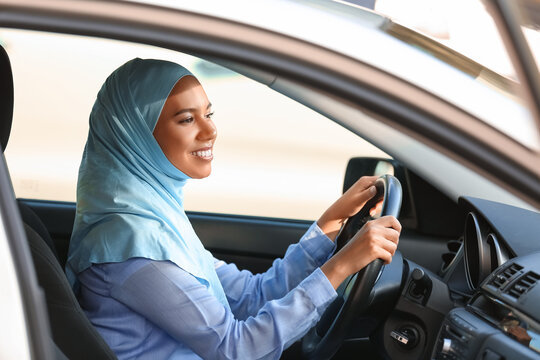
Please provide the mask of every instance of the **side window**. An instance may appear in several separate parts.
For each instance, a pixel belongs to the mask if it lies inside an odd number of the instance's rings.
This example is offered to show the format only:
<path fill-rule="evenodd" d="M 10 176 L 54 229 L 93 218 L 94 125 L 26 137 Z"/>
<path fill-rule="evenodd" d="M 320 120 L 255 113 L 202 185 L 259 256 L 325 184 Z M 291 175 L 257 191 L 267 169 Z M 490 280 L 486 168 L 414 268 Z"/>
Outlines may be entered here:
<path fill-rule="evenodd" d="M 186 210 L 299 219 L 315 219 L 340 195 L 346 163 L 353 156 L 388 156 L 362 139 L 323 116 L 257 82 L 210 62 L 176 52 L 154 47 L 109 40 L 5 29 L 0 32 L 0 40 L 9 54 L 14 72 L 15 100 L 14 122 L 6 156 L 17 197 L 46 200 L 75 201 L 78 169 L 88 130 L 88 118 L 97 93 L 103 82 L 114 69 L 134 57 L 167 59 L 186 66 L 198 77 L 206 91 L 215 111 L 214 118 L 218 131 L 212 175 L 206 179 L 190 181 L 186 187 L 185 202 Z"/>

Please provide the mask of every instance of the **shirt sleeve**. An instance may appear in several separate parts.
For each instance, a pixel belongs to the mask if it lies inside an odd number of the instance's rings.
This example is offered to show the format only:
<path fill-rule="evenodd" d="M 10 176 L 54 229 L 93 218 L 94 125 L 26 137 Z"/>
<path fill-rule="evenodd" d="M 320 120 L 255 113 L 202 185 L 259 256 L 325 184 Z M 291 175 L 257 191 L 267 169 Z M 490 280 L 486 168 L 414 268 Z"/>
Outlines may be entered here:
<path fill-rule="evenodd" d="M 335 243 L 328 238 L 315 222 L 314 222 L 298 243 L 289 246 L 283 259 L 276 259 L 270 269 L 264 273 L 255 275 L 245 269 L 241 271 L 233 264 L 228 264 L 222 261 L 216 260 L 215 264 L 218 277 L 223 287 L 232 310 L 235 316 L 240 319 L 244 319 L 257 313 L 266 302 L 271 300 L 281 298 L 330 258 L 335 248 Z"/>
<path fill-rule="evenodd" d="M 171 262 L 148 260 L 148 264 L 138 269 L 121 283 L 112 282 L 110 292 L 112 297 L 146 318 L 178 341 L 188 346 L 202 358 L 231 359 L 278 359 L 283 350 L 306 333 L 318 320 L 326 308 L 336 296 L 336 292 L 321 270 L 317 269 L 284 297 L 266 303 L 256 315 L 243 320 L 235 319 L 231 311 L 227 309 L 194 277 Z M 113 275 L 121 279 L 126 277 L 112 267 Z"/>

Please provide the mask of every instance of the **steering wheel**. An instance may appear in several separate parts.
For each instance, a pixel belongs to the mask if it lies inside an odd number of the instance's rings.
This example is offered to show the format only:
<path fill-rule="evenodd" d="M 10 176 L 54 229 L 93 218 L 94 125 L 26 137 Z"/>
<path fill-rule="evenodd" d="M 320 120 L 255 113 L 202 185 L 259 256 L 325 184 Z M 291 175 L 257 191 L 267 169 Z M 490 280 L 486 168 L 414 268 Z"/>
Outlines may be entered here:
<path fill-rule="evenodd" d="M 338 297 L 327 309 L 316 326 L 311 329 L 304 337 L 302 341 L 302 351 L 305 358 L 312 359 L 328 359 L 333 356 L 340 346 L 357 316 L 365 312 L 370 304 L 370 295 L 373 287 L 382 271 L 383 263 L 382 259 L 376 259 L 358 272 L 345 280 L 337 290 Z M 366 203 L 358 213 L 349 218 L 336 239 L 336 252 L 340 250 L 356 233 L 367 221 L 382 216 L 391 215 L 397 218 L 401 207 L 402 197 L 402 190 L 400 182 L 392 175 L 382 175 L 374 184 L 377 190 L 376 195 Z M 382 200 L 383 201 L 380 213 L 370 217 L 370 210 Z"/>

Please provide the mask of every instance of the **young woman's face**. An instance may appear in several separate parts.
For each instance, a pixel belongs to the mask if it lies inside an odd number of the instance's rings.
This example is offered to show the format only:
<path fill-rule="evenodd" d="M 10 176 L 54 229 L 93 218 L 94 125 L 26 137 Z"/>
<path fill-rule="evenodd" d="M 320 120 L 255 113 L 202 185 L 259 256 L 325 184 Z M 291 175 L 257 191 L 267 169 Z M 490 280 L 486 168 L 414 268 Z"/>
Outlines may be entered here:
<path fill-rule="evenodd" d="M 176 83 L 165 103 L 153 133 L 164 154 L 173 165 L 191 178 L 203 178 L 209 176 L 211 172 L 211 163 L 213 159 L 213 147 L 217 134 L 216 128 L 212 120 L 212 109 L 206 94 L 197 79 L 192 76 L 185 76 Z"/>

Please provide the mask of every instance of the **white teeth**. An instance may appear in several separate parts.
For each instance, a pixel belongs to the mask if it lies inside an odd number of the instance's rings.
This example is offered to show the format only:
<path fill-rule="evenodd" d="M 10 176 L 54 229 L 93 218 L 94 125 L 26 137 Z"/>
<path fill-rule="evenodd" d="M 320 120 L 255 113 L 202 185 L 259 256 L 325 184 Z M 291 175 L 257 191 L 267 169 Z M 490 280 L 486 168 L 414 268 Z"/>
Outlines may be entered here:
<path fill-rule="evenodd" d="M 212 156 L 212 150 L 206 150 L 204 151 L 198 151 L 190 153 L 192 154 L 192 155 L 204 158 L 208 158 Z"/>

